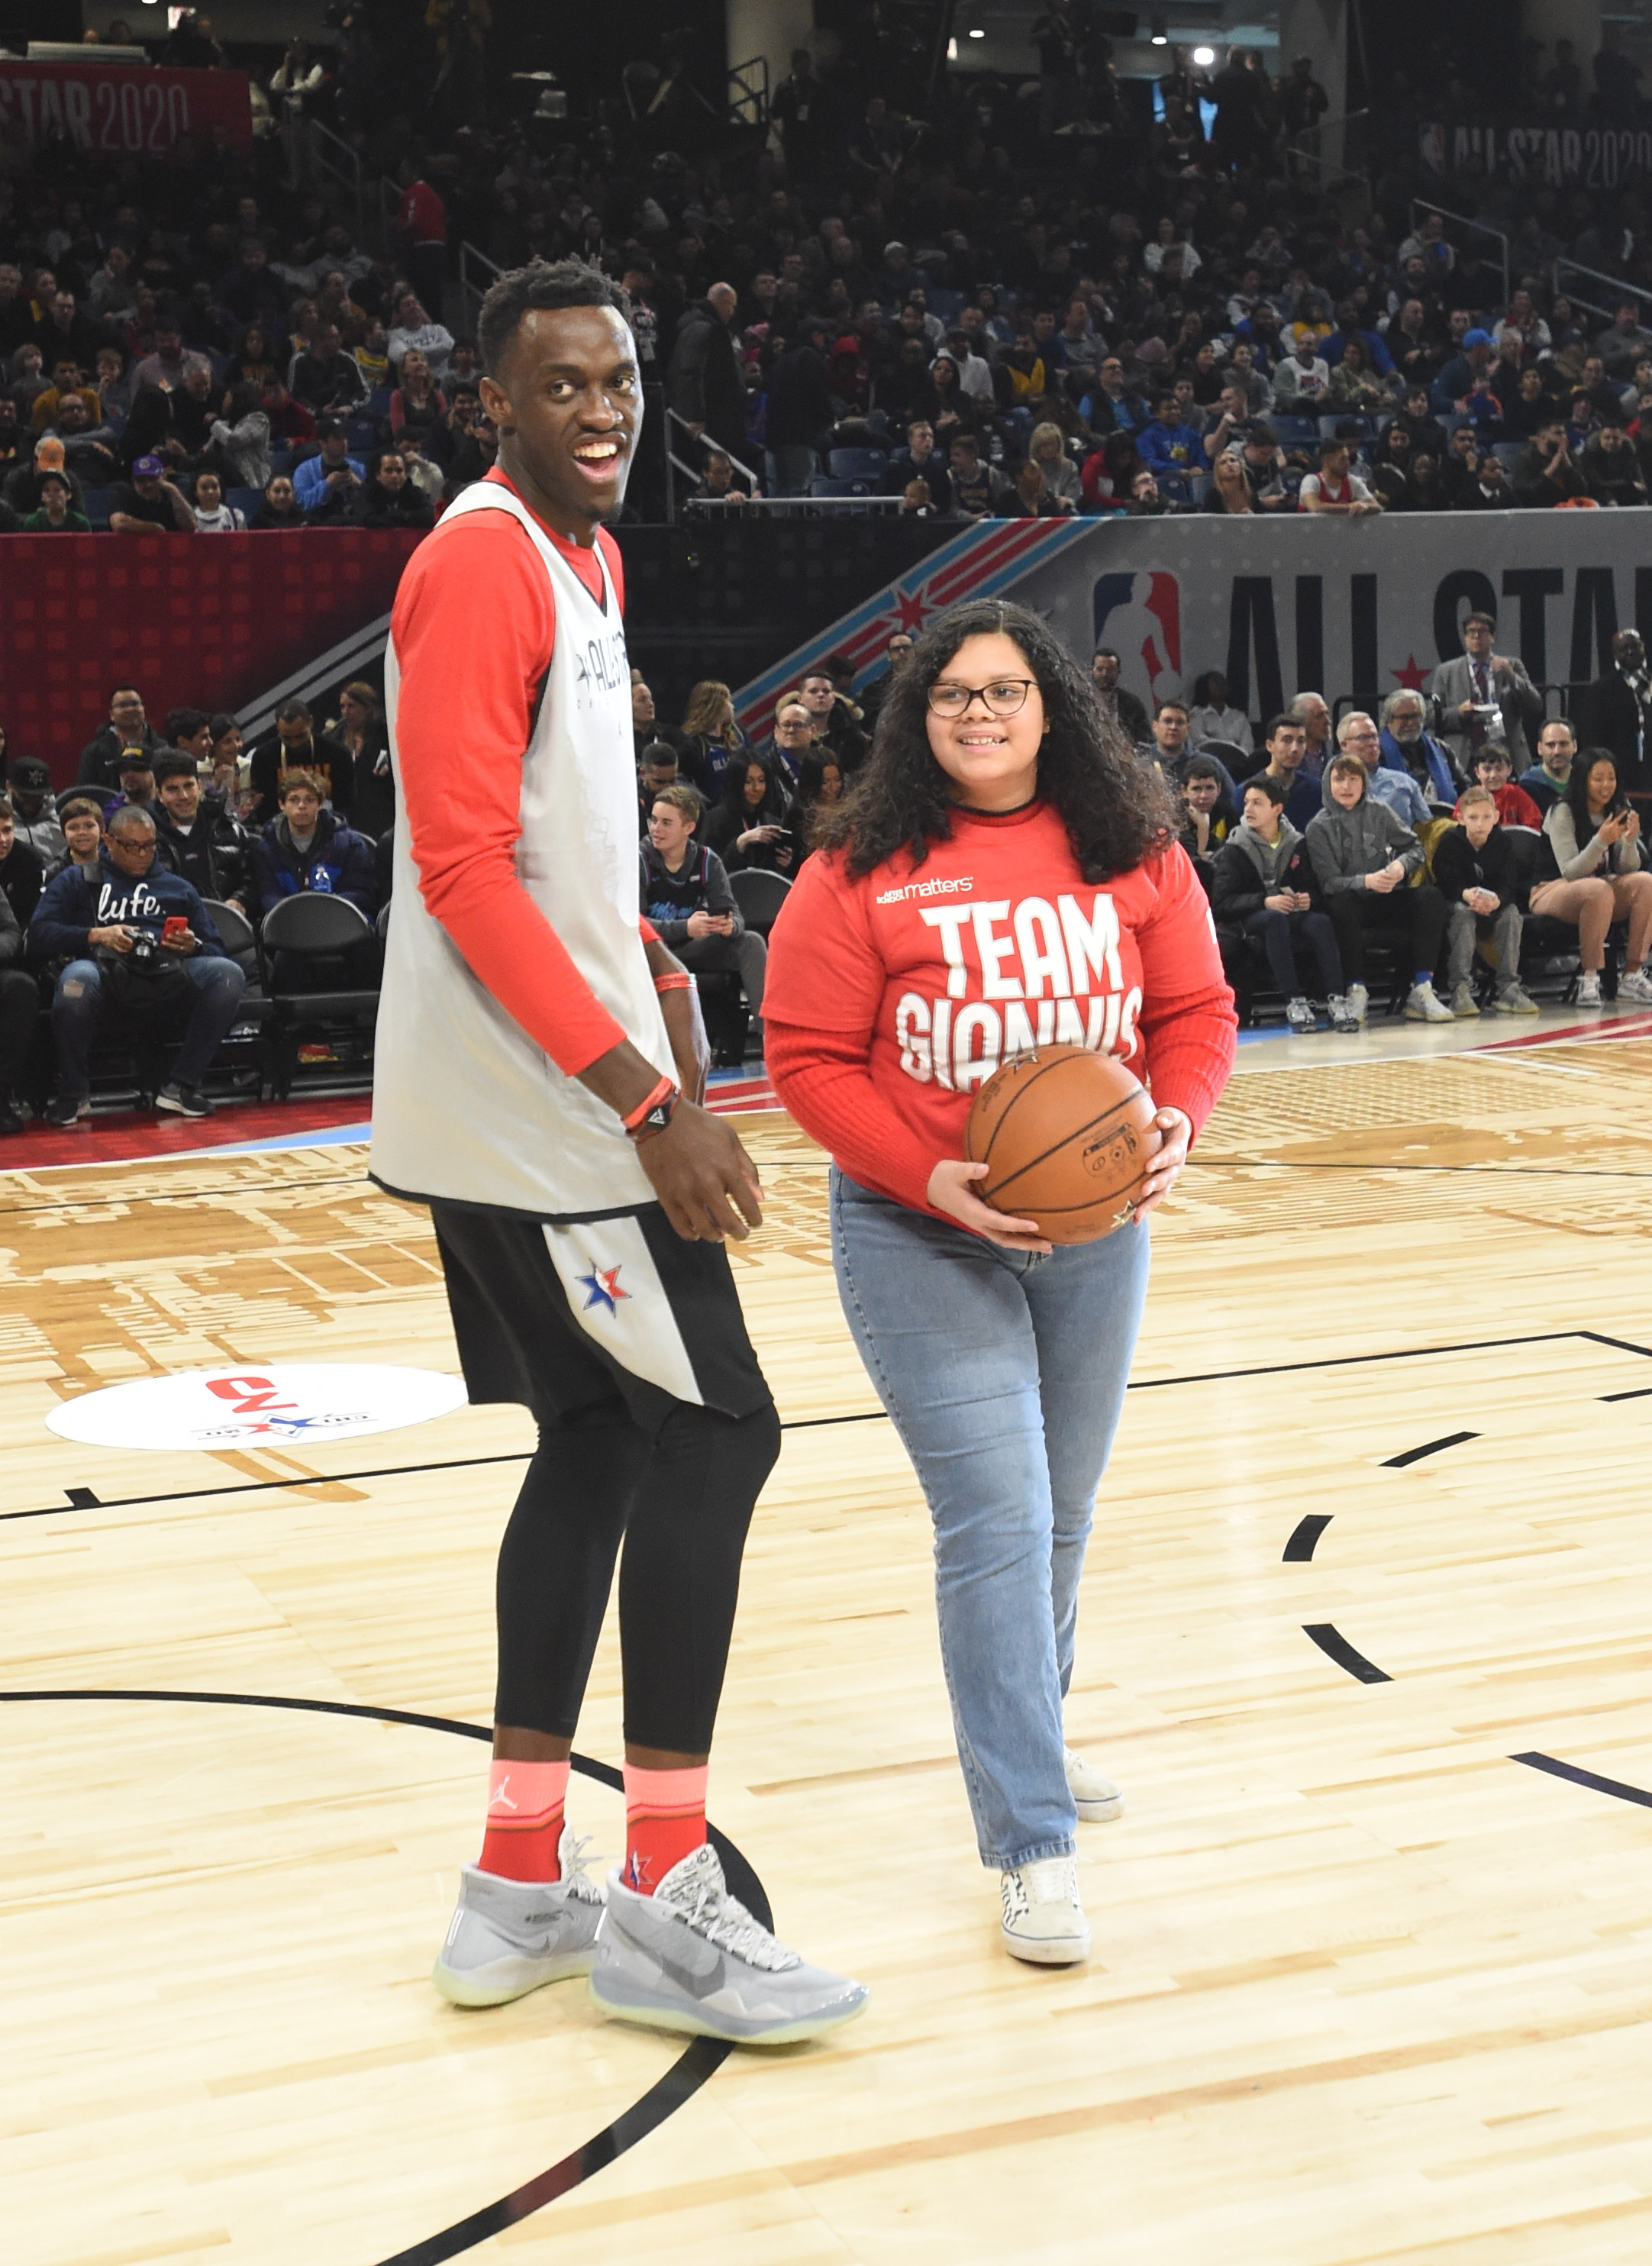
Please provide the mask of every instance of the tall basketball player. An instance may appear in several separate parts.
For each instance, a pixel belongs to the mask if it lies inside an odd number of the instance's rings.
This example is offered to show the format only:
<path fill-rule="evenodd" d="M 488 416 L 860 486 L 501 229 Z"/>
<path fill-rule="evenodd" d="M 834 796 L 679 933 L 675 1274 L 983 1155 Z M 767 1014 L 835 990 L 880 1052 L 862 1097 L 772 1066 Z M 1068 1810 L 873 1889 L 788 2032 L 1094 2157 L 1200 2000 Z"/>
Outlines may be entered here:
<path fill-rule="evenodd" d="M 625 296 L 591 267 L 537 263 L 498 280 L 479 314 L 483 405 L 501 432 L 497 469 L 458 496 L 402 578 L 386 662 L 387 716 L 402 815 L 377 1045 L 372 1171 L 385 1188 L 430 1203 L 470 1398 L 526 1404 L 540 1432 L 499 1557 L 496 1727 L 486 1834 L 434 1970 L 437 1988 L 458 2005 L 492 2006 L 575 1973 L 616 2015 L 742 2043 L 809 2037 L 860 2011 L 862 1986 L 804 1963 L 728 1895 L 704 1824 L 708 1759 L 750 1514 L 778 1450 L 778 1417 L 746 1333 L 722 1239 L 760 1223 L 757 1175 L 733 1131 L 701 1109 L 689 977 L 640 921 L 631 704 L 618 549 L 599 523 L 617 509 L 637 442 L 642 398 Z M 585 1879 L 564 1811 L 572 1741 L 620 1545 L 627 1851 L 603 1892 Z"/>

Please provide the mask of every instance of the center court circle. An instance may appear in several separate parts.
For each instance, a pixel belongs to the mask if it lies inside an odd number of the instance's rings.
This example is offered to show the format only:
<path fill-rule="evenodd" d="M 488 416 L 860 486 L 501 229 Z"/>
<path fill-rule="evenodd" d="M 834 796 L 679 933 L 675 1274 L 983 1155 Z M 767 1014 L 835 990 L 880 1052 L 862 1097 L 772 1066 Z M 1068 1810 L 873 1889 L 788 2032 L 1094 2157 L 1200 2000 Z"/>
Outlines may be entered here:
<path fill-rule="evenodd" d="M 464 1384 L 457 1376 L 413 1368 L 369 1364 L 264 1365 L 254 1363 L 135 1380 L 80 1396 L 48 1414 L 47 1427 L 61 1436 L 93 1446 L 164 1451 L 321 1444 L 405 1428 L 450 1413 L 468 1401 Z"/>

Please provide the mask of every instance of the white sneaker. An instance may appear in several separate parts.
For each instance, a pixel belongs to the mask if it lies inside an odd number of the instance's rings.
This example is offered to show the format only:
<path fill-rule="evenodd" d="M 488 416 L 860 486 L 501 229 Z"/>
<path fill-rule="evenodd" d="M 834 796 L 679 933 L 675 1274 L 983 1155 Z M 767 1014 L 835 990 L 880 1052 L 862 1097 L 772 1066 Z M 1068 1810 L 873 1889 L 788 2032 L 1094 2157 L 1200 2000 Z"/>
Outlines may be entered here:
<path fill-rule="evenodd" d="M 1362 1024 L 1366 1020 L 1368 1010 L 1368 990 L 1363 983 L 1355 983 L 1350 984 L 1345 996 L 1345 1002 L 1348 1013 L 1356 1024 Z"/>
<path fill-rule="evenodd" d="M 1450 1011 L 1454 1019 L 1480 1019 L 1480 1011 L 1474 998 L 1472 985 L 1466 982 L 1454 987 L 1451 994 Z"/>
<path fill-rule="evenodd" d="M 1540 1012 L 1538 1004 L 1517 983 L 1511 983 L 1497 992 L 1494 1000 L 1494 1012 L 1500 1014 L 1518 1015 L 1536 1014 Z"/>
<path fill-rule="evenodd" d="M 1414 985 L 1406 1000 L 1404 1011 L 1405 1019 L 1439 1023 L 1454 1020 L 1452 1011 L 1439 999 L 1431 982 L 1422 982 Z"/>
<path fill-rule="evenodd" d="M 1626 974 L 1620 978 L 1618 989 L 1619 999 L 1626 998 L 1641 1004 L 1652 1003 L 1652 977 L 1642 969 Z"/>
<path fill-rule="evenodd" d="M 1584 973 L 1579 978 L 1575 1004 L 1579 1006 L 1596 1007 L 1603 1005 L 1599 973 Z"/>
<path fill-rule="evenodd" d="M 1122 1811 L 1122 1790 L 1071 1749 L 1063 1749 L 1067 1784 L 1081 1822 L 1106 1822 L 1117 1817 Z"/>
<path fill-rule="evenodd" d="M 1088 1957 L 1091 1931 L 1078 1898 L 1076 1858 L 1064 1856 L 1037 1860 L 1001 1873 L 1001 1940 L 1011 1955 L 1029 1963 L 1072 1964 Z"/>
<path fill-rule="evenodd" d="M 854 2018 L 866 2004 L 868 1991 L 856 1981 L 808 1965 L 769 1932 L 726 1889 L 720 1861 L 708 1841 L 672 1867 L 652 1896 L 639 1894 L 611 1872 L 588 1988 L 593 1999 L 611 2014 L 652 2027 L 742 2043 L 780 2044 L 809 2038 Z"/>
<path fill-rule="evenodd" d="M 1298 995 L 1288 1001 L 1286 1008 L 1287 1024 L 1292 1034 L 1312 1034 L 1316 1027 L 1316 1017 L 1313 1008 L 1305 997 Z"/>
<path fill-rule="evenodd" d="M 597 1930 L 603 1907 L 603 1892 L 583 1873 L 581 1853 L 587 1845 L 565 1825 L 558 1848 L 562 1877 L 555 1883 L 523 1882 L 485 1872 L 471 1863 L 462 1867 L 459 1900 L 431 1975 L 437 1990 L 455 2005 L 474 2008 L 504 2004 L 553 1981 L 588 1973 L 593 1963 Z"/>
<path fill-rule="evenodd" d="M 1342 1034 L 1356 1032 L 1359 1027 L 1359 1020 L 1352 1010 L 1346 995 L 1332 994 L 1327 998 L 1327 1007 L 1334 1032 Z"/>

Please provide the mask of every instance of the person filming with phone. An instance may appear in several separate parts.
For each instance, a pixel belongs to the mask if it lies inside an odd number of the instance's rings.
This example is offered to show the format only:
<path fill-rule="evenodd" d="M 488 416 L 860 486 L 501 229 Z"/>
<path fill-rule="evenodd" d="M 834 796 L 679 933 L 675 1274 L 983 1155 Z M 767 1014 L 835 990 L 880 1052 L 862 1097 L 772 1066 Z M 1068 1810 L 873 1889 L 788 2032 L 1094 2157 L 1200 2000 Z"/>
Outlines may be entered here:
<path fill-rule="evenodd" d="M 29 925 L 28 949 L 35 962 L 64 961 L 56 980 L 51 1017 L 59 1071 L 58 1092 L 46 1111 L 48 1123 L 67 1128 L 90 1114 L 89 1052 L 100 1025 L 113 1024 L 122 1035 L 182 1035 L 170 1076 L 156 1098 L 158 1110 L 194 1119 L 212 1114 L 201 1085 L 211 1056 L 236 1020 L 245 983 L 191 883 L 157 861 L 156 825 L 147 811 L 128 804 L 113 811 L 96 866 L 70 863 L 48 883 Z"/>

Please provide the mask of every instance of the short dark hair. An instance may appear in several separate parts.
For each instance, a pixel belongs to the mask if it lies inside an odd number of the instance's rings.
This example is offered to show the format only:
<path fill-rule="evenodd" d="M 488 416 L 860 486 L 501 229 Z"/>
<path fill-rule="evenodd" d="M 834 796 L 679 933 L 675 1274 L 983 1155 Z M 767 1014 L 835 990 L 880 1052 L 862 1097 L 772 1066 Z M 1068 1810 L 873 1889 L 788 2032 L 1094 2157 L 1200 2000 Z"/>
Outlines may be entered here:
<path fill-rule="evenodd" d="M 613 309 L 628 325 L 632 318 L 628 293 L 588 261 L 570 259 L 550 263 L 538 259 L 500 276 L 486 293 L 477 323 L 478 347 L 484 372 L 497 380 L 507 349 L 527 313 L 534 310 L 592 307 Z"/>
<path fill-rule="evenodd" d="M 80 813 L 89 813 L 96 817 L 101 831 L 105 822 L 104 804 L 96 795 L 85 792 L 69 794 L 58 805 L 57 816 L 60 826 Z"/>
<path fill-rule="evenodd" d="M 1115 648 L 1105 646 L 1097 646 L 1093 654 L 1093 661 L 1097 658 L 1107 657 L 1117 662 L 1121 658 Z"/>
<path fill-rule="evenodd" d="M 308 725 L 313 723 L 313 713 L 304 702 L 295 698 L 281 705 L 276 712 L 277 723 L 300 721 Z"/>
<path fill-rule="evenodd" d="M 195 759 L 181 749 L 169 748 L 157 754 L 152 766 L 157 784 L 166 778 L 173 777 L 188 777 L 199 779 L 199 769 Z"/>
<path fill-rule="evenodd" d="M 1187 719 L 1191 715 L 1187 703 L 1178 697 L 1172 696 L 1159 702 L 1155 713 L 1157 716 L 1173 709 Z"/>
<path fill-rule="evenodd" d="M 1350 442 L 1348 438 L 1333 435 L 1320 439 L 1319 449 L 1319 460 L 1323 463 L 1334 454 L 1349 452 Z"/>
<path fill-rule="evenodd" d="M 141 700 L 143 697 L 140 688 L 134 683 L 128 681 L 120 681 L 111 687 L 109 697 L 110 705 L 123 693 L 129 692 L 135 694 Z"/>
<path fill-rule="evenodd" d="M 217 712 L 210 717 L 208 726 L 211 737 L 215 744 L 220 741 L 232 729 L 237 727 L 238 720 L 230 712 Z"/>
<path fill-rule="evenodd" d="M 1464 630 L 1473 626 L 1483 626 L 1495 632 L 1496 626 L 1495 618 L 1484 611 L 1478 610 L 1470 613 L 1465 618 L 1462 626 Z"/>
<path fill-rule="evenodd" d="M 209 719 L 207 713 L 194 707 L 181 706 L 167 712 L 164 720 L 164 729 L 168 742 L 176 744 L 184 739 L 193 737 L 204 727 L 209 728 Z"/>
<path fill-rule="evenodd" d="M 1197 755 L 1188 759 L 1182 770 L 1181 782 L 1184 786 L 1195 778 L 1209 778 L 1216 780 L 1219 786 L 1224 785 L 1224 775 L 1221 766 L 1213 759 L 1206 756 Z"/>
<path fill-rule="evenodd" d="M 670 742 L 660 739 L 643 748 L 639 760 L 640 768 L 655 769 L 669 764 L 675 769 L 680 762 L 679 750 Z"/>
<path fill-rule="evenodd" d="M 1265 772 L 1254 775 L 1244 781 L 1241 787 L 1241 798 L 1254 789 L 1263 793 L 1277 807 L 1283 807 L 1286 800 L 1288 791 L 1283 782 Z"/>
<path fill-rule="evenodd" d="M 1268 720 L 1263 728 L 1263 740 L 1266 744 L 1283 728 L 1305 729 L 1301 718 L 1288 712 L 1282 712 Z"/>
<path fill-rule="evenodd" d="M 283 805 L 294 791 L 306 791 L 313 794 L 318 801 L 325 800 L 325 793 L 322 783 L 313 772 L 304 768 L 294 768 L 282 773 L 278 781 L 276 801 Z"/>

